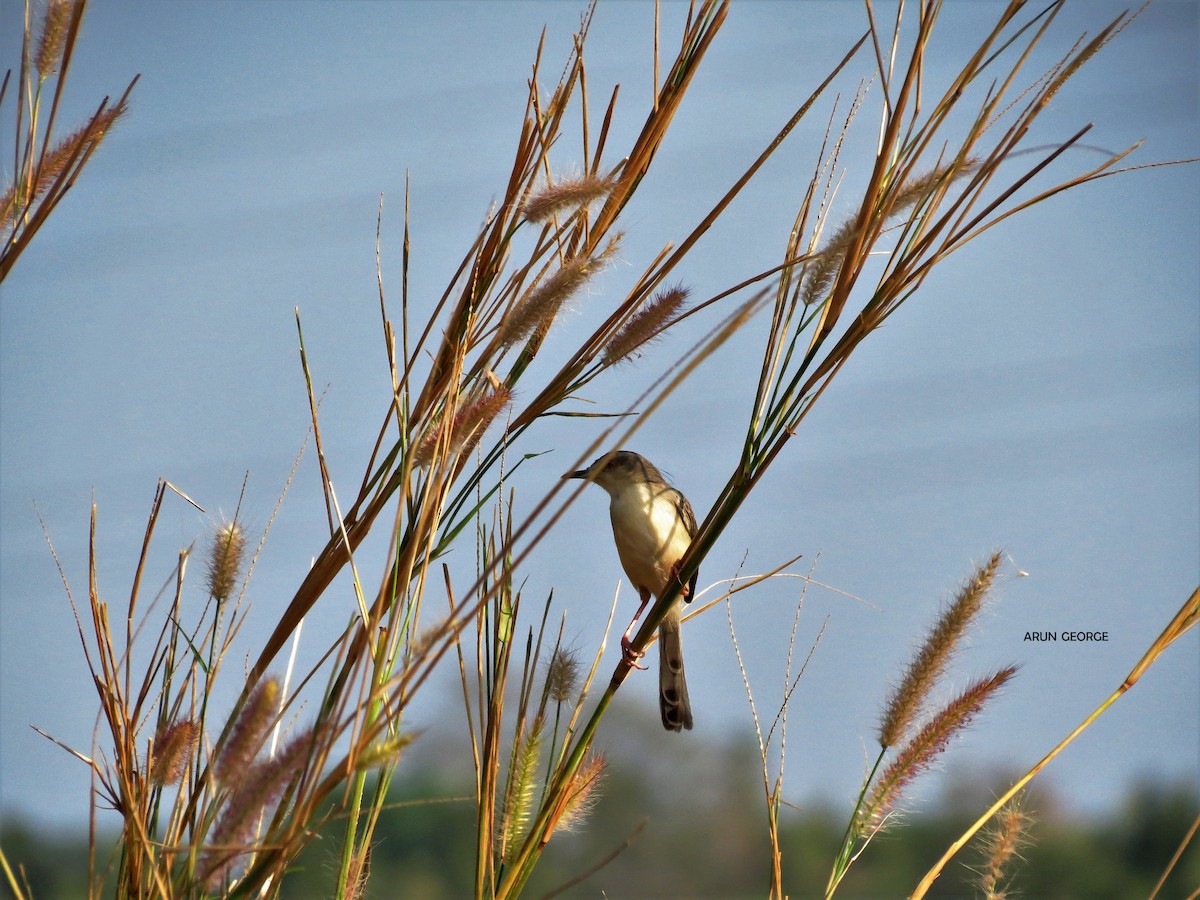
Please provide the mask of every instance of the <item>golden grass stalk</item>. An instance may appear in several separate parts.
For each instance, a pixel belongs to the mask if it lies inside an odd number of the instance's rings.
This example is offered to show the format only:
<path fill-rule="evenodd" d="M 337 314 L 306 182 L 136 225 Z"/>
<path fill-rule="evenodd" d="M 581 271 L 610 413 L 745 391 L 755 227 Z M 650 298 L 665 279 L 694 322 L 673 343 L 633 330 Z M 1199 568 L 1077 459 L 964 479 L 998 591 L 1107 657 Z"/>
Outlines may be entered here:
<path fill-rule="evenodd" d="M 978 617 L 1002 560 L 1002 554 L 997 550 L 960 589 L 953 602 L 947 606 L 915 656 L 910 662 L 901 681 L 887 701 L 878 734 L 880 744 L 885 749 L 898 743 L 908 734 L 914 723 L 922 714 L 926 700 L 932 695 L 935 684 L 940 680 L 966 632 Z"/>
<path fill-rule="evenodd" d="M 1147 900 L 1156 900 L 1174 869 L 1178 864 L 1184 853 L 1195 837 L 1200 828 L 1200 814 L 1198 814 L 1184 835 L 1171 858 L 1165 867 L 1149 896 Z M 1193 900 L 1198 894 L 1194 890 L 1189 900 Z"/>

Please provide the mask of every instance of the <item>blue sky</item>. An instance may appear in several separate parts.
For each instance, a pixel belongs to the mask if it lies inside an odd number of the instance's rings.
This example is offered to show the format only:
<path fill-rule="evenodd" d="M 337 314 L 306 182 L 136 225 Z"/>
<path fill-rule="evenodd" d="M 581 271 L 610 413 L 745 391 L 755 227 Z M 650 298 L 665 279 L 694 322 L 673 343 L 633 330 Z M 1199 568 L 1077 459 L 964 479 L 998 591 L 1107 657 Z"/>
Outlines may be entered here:
<path fill-rule="evenodd" d="M 28 727 L 30 722 L 88 753 L 96 706 L 65 596 L 34 511 L 42 514 L 78 600 L 86 597 L 88 505 L 98 503 L 100 588 L 115 607 L 127 596 L 157 477 L 169 478 L 210 512 L 167 503 L 149 583 L 161 584 L 176 553 L 235 507 L 244 472 L 250 472 L 245 509 L 251 528 L 265 528 L 309 424 L 292 309 L 300 308 L 315 382 L 329 387 L 321 422 L 335 485 L 353 495 L 389 396 L 375 285 L 375 223 L 384 193 L 383 273 L 398 305 L 404 181 L 411 178 L 412 294 L 418 313 L 439 295 L 507 176 L 536 43 L 547 26 L 547 84 L 565 61 L 581 7 L 571 3 L 96 2 L 87 15 L 62 121 L 75 121 L 140 71 L 131 109 L 0 290 L 0 814 L 16 810 L 48 823 L 85 822 L 87 771 Z M 1013 556 L 996 603 L 959 666 L 960 681 L 1016 660 L 1020 677 L 948 758 L 947 769 L 1027 768 L 1116 688 L 1197 582 L 1200 569 L 1200 174 L 1189 165 L 1129 173 L 1075 190 L 1006 223 L 947 261 L 838 378 L 701 570 L 701 586 L 804 553 L 797 568 L 838 591 L 810 588 L 801 618 L 801 647 L 826 628 L 793 704 L 790 798 L 848 800 L 860 780 L 882 698 L 941 603 L 976 562 L 1000 545 Z M 744 169 L 866 25 L 858 3 L 736 3 L 629 213 L 623 257 L 561 321 L 547 352 L 573 347 L 665 242 L 680 240 Z M 1196 4 L 1156 2 L 1056 97 L 1030 144 L 1054 144 L 1094 121 L 1086 144 L 1116 151 L 1144 138 L 1134 164 L 1200 156 Z M 1200 734 L 1200 638 L 1192 633 L 1046 773 L 1069 808 L 1110 806 L 1133 780 L 1148 774 L 1196 778 Z M 630 444 L 667 470 L 703 515 L 735 461 L 765 319 L 749 326 L 681 388 Z M 678 272 L 701 297 L 777 263 L 830 113 L 831 93 Z M 584 493 L 530 562 L 528 593 L 554 592 L 579 647 L 594 648 L 620 575 L 601 492 Z M 238 649 L 249 654 L 323 543 L 324 517 L 314 457 L 305 456 L 249 586 L 254 608 Z M 630 144 L 650 100 L 651 4 L 601 3 L 586 50 L 595 115 L 615 82 L 622 86 L 610 149 Z M 697 725 L 685 744 L 753 731 L 722 611 L 691 622 L 684 636 Z M 791 578 L 738 595 L 733 616 L 760 706 L 774 701 L 799 587 Z M 588 420 L 559 420 L 529 435 L 528 451 L 551 450 L 517 474 L 518 503 L 533 504 L 597 434 Z M 714 321 L 704 318 L 595 387 L 601 405 L 621 409 Z M 941 78 L 999 6 L 981 2 L 946 9 L 930 71 Z M 1067 7 L 1038 59 L 1043 68 L 1122 9 L 1100 1 Z M 867 171 L 880 95 L 870 92 L 843 161 L 847 179 L 834 209 L 847 213 Z M 353 608 L 350 589 L 339 581 L 305 633 L 331 636 Z M 23 3 L 0 0 L 0 49 L 15 68 Z M 1028 644 L 1026 631 L 1107 631 L 1106 644 Z M 1068 154 L 1049 174 L 1063 179 L 1103 158 L 1087 148 Z M 450 688 L 436 685 L 412 722 L 429 728 Z M 652 677 L 629 683 L 623 702 L 654 708 Z M 664 54 L 674 47 L 685 6 L 664 6 Z M 844 105 L 872 64 L 865 55 L 836 86 Z M 561 173 L 581 164 L 565 144 L 554 161 Z M 636 599 L 625 586 L 617 619 L 626 622 Z M 5 109 L 0 146 L 11 146 L 13 119 Z"/>

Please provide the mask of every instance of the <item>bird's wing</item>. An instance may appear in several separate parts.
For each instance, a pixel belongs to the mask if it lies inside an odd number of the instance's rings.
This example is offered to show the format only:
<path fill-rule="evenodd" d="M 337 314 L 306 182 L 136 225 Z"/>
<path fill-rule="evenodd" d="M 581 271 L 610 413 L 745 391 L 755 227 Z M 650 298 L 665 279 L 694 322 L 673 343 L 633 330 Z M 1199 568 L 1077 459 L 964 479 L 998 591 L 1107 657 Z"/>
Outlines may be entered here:
<path fill-rule="evenodd" d="M 698 529 L 697 522 L 691 504 L 681 492 L 674 488 L 670 488 L 670 498 L 674 504 L 679 517 L 682 521 L 686 532 L 690 537 L 694 537 Z M 698 568 L 689 582 L 686 601 L 690 602 L 695 595 L 698 578 Z"/>

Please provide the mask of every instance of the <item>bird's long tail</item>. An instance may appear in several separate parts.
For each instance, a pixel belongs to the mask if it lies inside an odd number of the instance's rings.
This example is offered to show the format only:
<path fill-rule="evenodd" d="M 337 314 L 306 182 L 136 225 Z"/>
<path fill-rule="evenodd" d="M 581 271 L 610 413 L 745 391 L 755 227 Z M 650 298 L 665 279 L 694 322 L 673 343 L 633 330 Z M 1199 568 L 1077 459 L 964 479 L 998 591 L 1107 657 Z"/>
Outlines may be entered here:
<path fill-rule="evenodd" d="M 692 730 L 693 719 L 685 677 L 682 651 L 679 610 L 676 606 L 659 625 L 660 693 L 660 708 L 663 725 L 666 729 L 678 732 L 684 729 Z"/>

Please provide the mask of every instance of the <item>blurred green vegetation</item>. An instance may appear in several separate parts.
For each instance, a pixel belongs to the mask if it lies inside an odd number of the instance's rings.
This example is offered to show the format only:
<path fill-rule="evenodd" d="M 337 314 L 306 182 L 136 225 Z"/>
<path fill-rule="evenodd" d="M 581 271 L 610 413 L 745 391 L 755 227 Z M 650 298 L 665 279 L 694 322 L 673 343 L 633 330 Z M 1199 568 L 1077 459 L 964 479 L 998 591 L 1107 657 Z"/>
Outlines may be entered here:
<path fill-rule="evenodd" d="M 766 896 L 770 864 L 760 764 L 752 742 L 702 743 L 662 731 L 655 718 L 633 721 L 622 710 L 608 723 L 607 768 L 600 800 L 578 833 L 556 833 L 525 895 L 540 898 L 600 863 L 631 838 L 636 838 L 604 867 L 558 896 L 570 898 L 757 898 Z M 1032 791 L 1024 805 L 1035 819 L 1023 859 L 1012 867 L 1013 896 L 1038 900 L 1147 898 L 1200 808 L 1198 785 L 1148 781 L 1131 786 L 1122 804 L 1099 818 L 1082 819 L 1066 815 L 1051 793 Z M 468 898 L 473 890 L 474 848 L 471 774 L 463 746 L 426 734 L 399 768 L 391 803 L 377 832 L 366 896 L 376 898 Z M 926 783 L 941 784 L 937 799 L 910 805 L 901 822 L 875 840 L 852 869 L 837 896 L 848 898 L 901 898 L 1009 780 L 1003 774 L 954 774 L 952 758 L 949 773 L 927 775 Z M 86 835 L 37 833 L 8 817 L 0 828 L 0 843 L 12 864 L 23 866 L 36 900 L 73 900 L 86 896 Z M 847 797 L 844 806 L 806 805 L 782 811 L 784 889 L 794 899 L 820 897 L 853 799 Z M 336 876 L 340 823 L 334 822 L 309 846 L 285 885 L 285 898 L 330 898 Z M 929 897 L 978 897 L 973 867 L 980 863 L 979 851 L 970 845 L 950 864 Z M 1190 846 L 1158 898 L 1186 898 L 1200 885 L 1200 847 Z M 800 750 L 792 747 L 788 770 L 789 798 L 806 795 Z"/>

